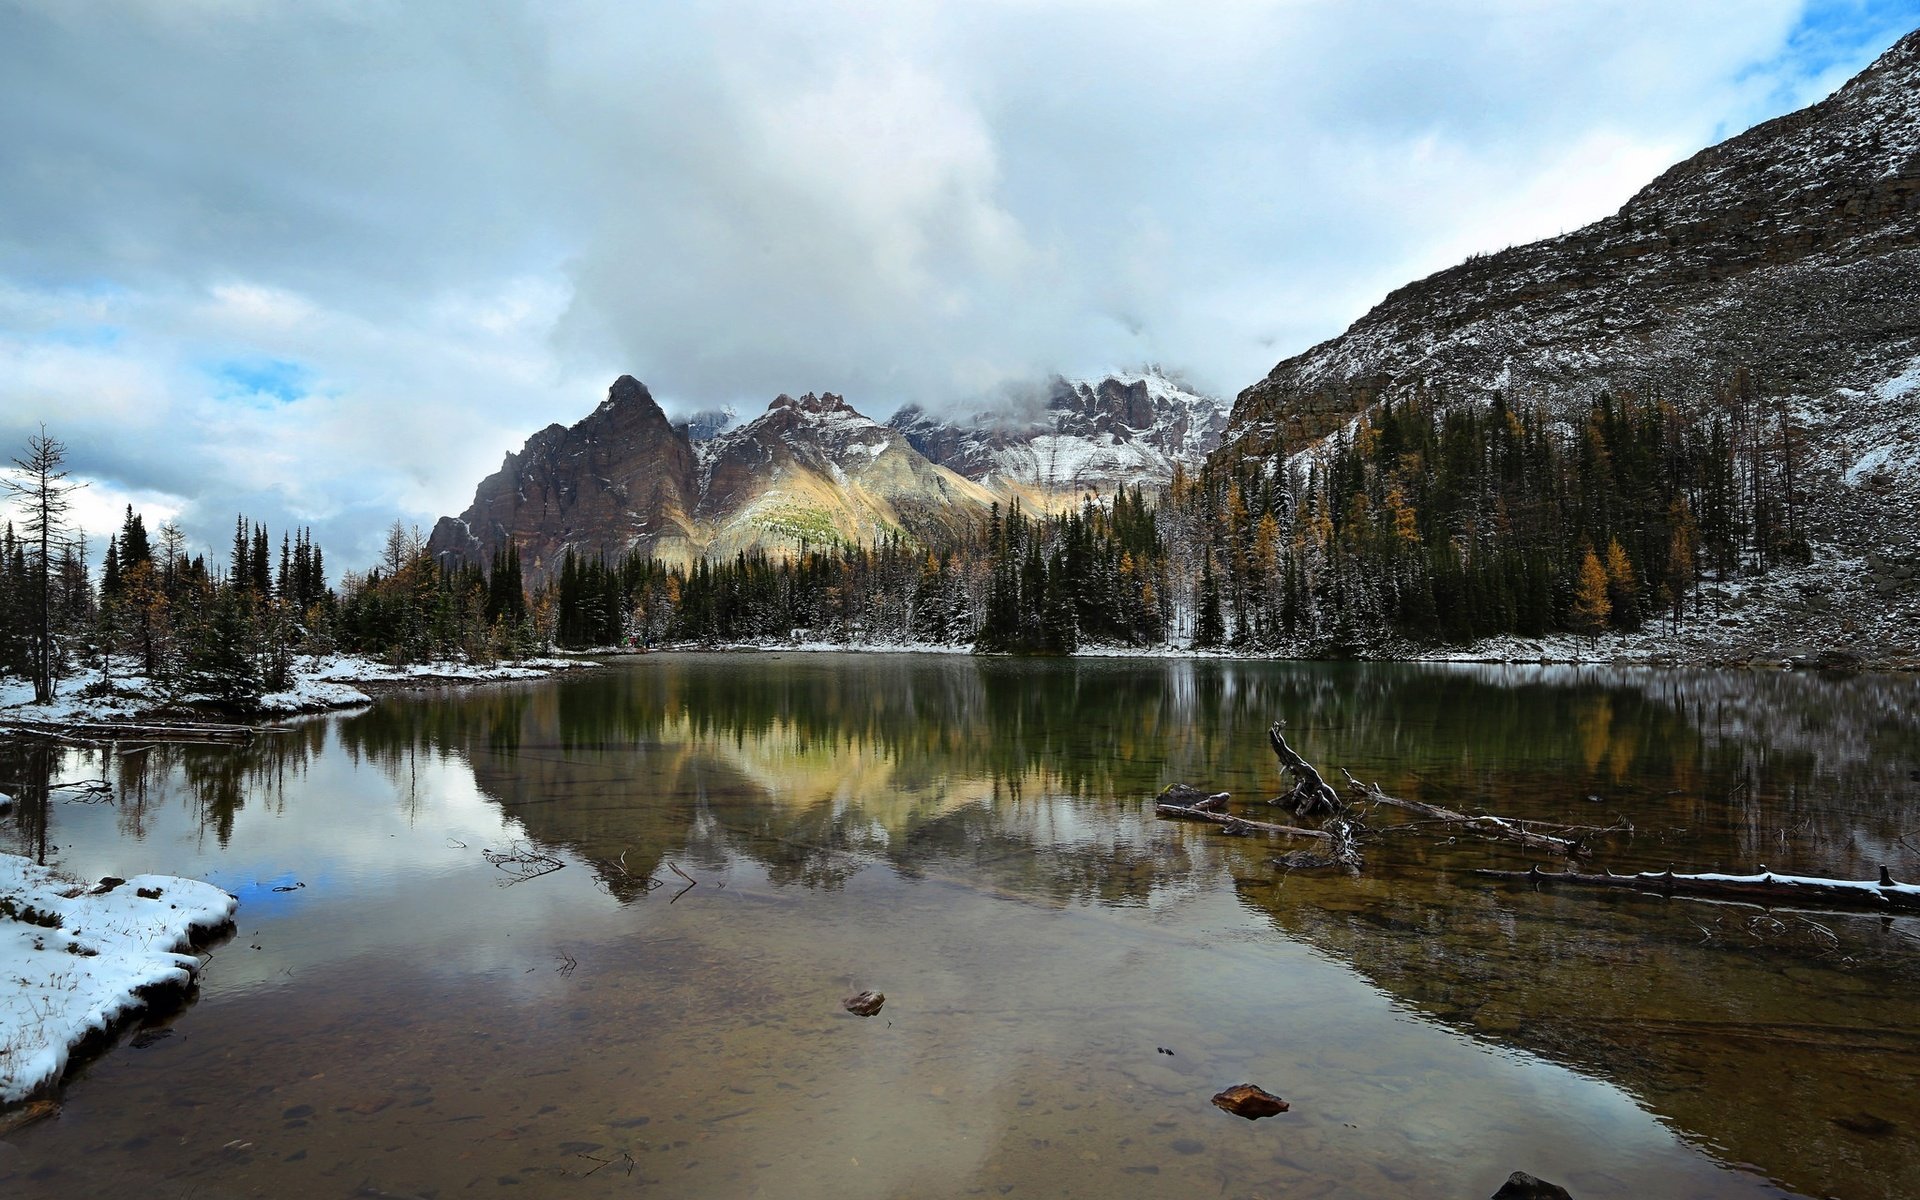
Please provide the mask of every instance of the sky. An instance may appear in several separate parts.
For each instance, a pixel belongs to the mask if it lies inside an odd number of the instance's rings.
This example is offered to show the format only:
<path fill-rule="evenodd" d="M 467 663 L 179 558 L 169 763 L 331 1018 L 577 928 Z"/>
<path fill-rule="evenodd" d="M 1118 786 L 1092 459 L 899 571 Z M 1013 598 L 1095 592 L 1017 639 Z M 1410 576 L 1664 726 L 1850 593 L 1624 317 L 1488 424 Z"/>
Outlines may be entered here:
<path fill-rule="evenodd" d="M 908 402 L 957 409 L 1043 378 L 1160 364 L 1227 400 L 1282 359 L 1339 332 L 1394 287 L 1478 253 L 1549 236 L 1608 214 L 1675 160 L 1830 92 L 1920 21 L 1920 0 L 1284 0 L 969 0 L 965 3 L 563 0 L 0 0 L 0 458 L 43 427 L 67 444 L 80 520 L 100 541 L 128 504 L 218 553 L 242 512 L 273 530 L 310 526 L 336 570 L 373 564 L 386 527 L 464 510 L 478 481 L 537 429 L 586 416 L 618 374 L 635 374 L 674 415 L 727 404 L 752 414 L 781 392 L 833 390 L 877 418 Z"/>

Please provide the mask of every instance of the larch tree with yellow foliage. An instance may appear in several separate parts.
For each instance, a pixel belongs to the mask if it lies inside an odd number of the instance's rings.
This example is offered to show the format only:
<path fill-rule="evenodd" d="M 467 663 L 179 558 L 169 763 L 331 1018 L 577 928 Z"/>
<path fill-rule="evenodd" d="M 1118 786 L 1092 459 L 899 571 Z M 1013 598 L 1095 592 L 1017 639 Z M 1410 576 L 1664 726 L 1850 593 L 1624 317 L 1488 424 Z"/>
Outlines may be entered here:
<path fill-rule="evenodd" d="M 1575 584 L 1573 603 L 1569 616 L 1570 622 L 1576 631 L 1595 636 L 1606 629 L 1613 608 L 1609 597 L 1607 572 L 1590 544 L 1585 550 Z"/>

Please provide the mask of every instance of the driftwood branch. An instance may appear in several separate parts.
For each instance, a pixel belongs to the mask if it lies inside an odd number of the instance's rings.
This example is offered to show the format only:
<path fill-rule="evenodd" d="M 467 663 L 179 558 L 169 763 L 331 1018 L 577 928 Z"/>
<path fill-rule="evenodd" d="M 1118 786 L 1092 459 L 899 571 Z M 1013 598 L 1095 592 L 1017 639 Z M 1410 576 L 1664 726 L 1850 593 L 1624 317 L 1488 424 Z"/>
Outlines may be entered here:
<path fill-rule="evenodd" d="M 1770 904 L 1812 904 L 1876 912 L 1897 911 L 1920 911 L 1920 885 L 1895 882 L 1883 867 L 1878 881 L 1853 881 L 1815 877 L 1778 875 L 1762 867 L 1759 874 L 1744 876 L 1724 874 L 1676 874 L 1672 870 L 1621 875 L 1607 873 L 1544 872 L 1535 867 L 1525 871 L 1479 869 L 1475 875 L 1526 882 L 1538 887 L 1561 885 L 1577 887 L 1627 889 L 1664 894 L 1739 900 Z"/>
<path fill-rule="evenodd" d="M 1296 780 L 1293 788 L 1276 802 L 1300 816 L 1326 815 L 1341 812 L 1346 806 L 1336 791 L 1328 784 L 1314 767 L 1288 745 L 1283 735 L 1284 722 L 1275 722 L 1268 731 L 1269 743 L 1282 768 Z"/>
<path fill-rule="evenodd" d="M 1488 815 L 1470 815 L 1423 802 L 1408 800 L 1388 795 L 1376 785 L 1364 784 L 1347 772 L 1343 772 L 1348 782 L 1367 802 L 1401 809 L 1460 828 L 1481 837 L 1514 842 L 1526 848 L 1577 857 L 1586 854 L 1585 846 L 1572 839 L 1533 831 L 1526 828 L 1524 822 Z"/>
<path fill-rule="evenodd" d="M 1222 827 L 1223 831 L 1230 834 L 1243 834 L 1263 832 L 1328 840 L 1333 836 L 1325 831 L 1235 817 L 1225 811 L 1231 794 L 1223 792 L 1209 794 L 1183 783 L 1168 785 L 1155 799 L 1155 812 L 1160 818 L 1208 823 Z"/>

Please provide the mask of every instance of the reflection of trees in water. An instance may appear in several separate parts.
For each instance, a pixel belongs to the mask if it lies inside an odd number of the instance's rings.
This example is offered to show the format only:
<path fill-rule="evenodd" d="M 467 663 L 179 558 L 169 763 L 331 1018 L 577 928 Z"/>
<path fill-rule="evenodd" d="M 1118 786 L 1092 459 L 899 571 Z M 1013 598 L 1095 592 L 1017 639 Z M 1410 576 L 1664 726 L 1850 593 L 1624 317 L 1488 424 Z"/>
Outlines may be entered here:
<path fill-rule="evenodd" d="M 396 695 L 369 710 L 262 736 L 243 746 L 162 745 L 99 762 L 117 782 L 121 828 L 138 837 L 150 805 L 184 795 L 208 831 L 224 841 L 243 805 L 279 805 L 333 729 L 345 754 L 384 772 L 406 803 L 420 798 L 421 764 L 451 756 L 471 765 L 481 789 L 538 833 L 615 864 L 622 849 L 649 874 L 669 849 L 681 853 L 702 814 L 749 841 L 803 843 L 818 862 L 779 862 L 799 880 L 844 879 L 834 857 L 852 852 L 913 866 L 901 849 L 923 826 L 1049 846 L 1053 831 L 1022 832 L 1013 815 L 1025 795 L 1082 806 L 1095 826 L 1177 779 L 1262 796 L 1280 784 L 1258 733 L 1271 718 L 1286 717 L 1300 747 L 1325 769 L 1345 767 L 1403 794 L 1457 807 L 1586 824 L 1625 813 L 1643 830 L 1687 829 L 1681 842 L 1645 837 L 1618 849 L 1609 866 L 1769 866 L 1812 873 L 1869 874 L 1881 864 L 1920 876 L 1920 856 L 1899 838 L 1920 826 L 1920 789 L 1906 775 L 1920 765 L 1916 680 L 1900 677 L 1823 678 L 1794 673 L 1144 660 L 1043 662 L 946 656 L 660 656 L 554 682 Z M 1097 877 L 1097 849 L 1061 869 Z M 1002 816 L 982 825 L 967 807 Z"/>
<path fill-rule="evenodd" d="M 53 801 L 51 785 L 65 776 L 59 772 L 63 757 L 59 747 L 38 739 L 0 739 L 0 791 L 9 794 L 14 802 L 10 811 L 0 815 L 0 830 L 10 834 L 4 848 L 45 865 L 49 851 Z"/>
<path fill-rule="evenodd" d="M 671 853 L 685 854 L 692 831 L 744 847 L 782 878 L 832 887 L 864 857 L 912 870 L 922 831 L 964 830 L 977 843 L 1005 842 L 1015 855 L 1053 844 L 1051 831 L 1022 831 L 1014 815 L 1024 794 L 1083 806 L 1095 826 L 1179 778 L 1259 796 L 1279 783 L 1258 734 L 1267 720 L 1283 715 L 1310 756 L 1423 800 L 1581 824 L 1628 815 L 1647 836 L 1612 848 L 1615 867 L 1767 865 L 1816 873 L 1920 868 L 1897 838 L 1920 823 L 1920 799 L 1901 768 L 1918 744 L 1908 679 L 1606 669 L 1147 661 L 1042 662 L 945 657 L 738 656 L 659 656 L 550 684 L 413 694 L 339 720 L 340 743 L 405 786 L 420 755 L 458 755 L 470 764 L 480 787 L 537 835 L 609 865 L 609 886 L 627 895 Z M 1098 893 L 1098 876 L 1151 877 L 1099 857 L 1127 853 L 1129 845 L 1092 848 L 1056 865 Z"/>
<path fill-rule="evenodd" d="M 328 723 L 317 721 L 261 731 L 244 743 L 136 742 L 65 747 L 40 740 L 0 738 L 0 779 L 31 779 L 36 802 L 17 819 L 16 840 L 23 853 L 33 853 L 32 844 L 44 841 L 63 804 L 77 802 L 78 794 L 57 785 L 79 779 L 103 779 L 113 787 L 110 795 L 87 798 L 114 806 L 116 826 L 124 837 L 143 838 L 151 813 L 175 800 L 189 808 L 200 828 L 224 845 L 230 840 L 237 814 L 250 804 L 275 812 L 285 806 L 327 738 Z"/>
<path fill-rule="evenodd" d="M 1757 909 L 1620 895 L 1575 897 L 1434 884 L 1433 875 L 1404 875 L 1386 862 L 1359 883 L 1294 876 L 1277 887 L 1243 888 L 1242 901 L 1268 914 L 1278 929 L 1350 965 L 1399 1005 L 1488 1043 L 1527 1050 L 1618 1084 L 1667 1122 L 1726 1161 L 1751 1163 L 1790 1188 L 1812 1194 L 1887 1198 L 1920 1194 L 1920 1144 L 1912 1135 L 1920 1077 L 1920 964 L 1914 953 L 1920 922 L 1830 914 L 1762 916 Z"/>

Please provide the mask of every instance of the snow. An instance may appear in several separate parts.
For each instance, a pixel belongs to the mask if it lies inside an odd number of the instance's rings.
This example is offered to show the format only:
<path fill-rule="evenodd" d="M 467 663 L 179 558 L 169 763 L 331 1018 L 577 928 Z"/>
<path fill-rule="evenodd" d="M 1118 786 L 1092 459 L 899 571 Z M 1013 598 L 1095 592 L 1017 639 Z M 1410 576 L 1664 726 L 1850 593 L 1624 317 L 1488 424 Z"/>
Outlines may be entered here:
<path fill-rule="evenodd" d="M 961 416 L 937 417 L 914 406 L 900 410 L 888 423 L 925 445 L 939 444 L 937 463 L 991 488 L 1035 486 L 1058 492 L 1098 489 L 1104 491 L 1123 485 L 1155 488 L 1170 482 L 1176 462 L 1196 471 L 1225 428 L 1228 408 L 1222 401 L 1193 392 L 1157 369 L 1118 371 L 1081 379 L 1055 378 L 1048 382 L 1046 407 L 1038 409 L 998 403 Z M 1128 423 L 1140 418 L 1112 404 L 1103 391 L 1110 384 L 1145 388 L 1152 418 L 1140 427 Z"/>
<path fill-rule="evenodd" d="M 347 655 L 302 656 L 295 662 L 295 674 L 305 682 L 328 684 L 363 682 L 379 683 L 444 681 L 479 682 L 543 678 L 557 671 L 596 666 L 593 661 L 574 658 L 541 657 L 487 664 L 458 660 L 439 660 L 394 666 L 361 656 Z"/>
<path fill-rule="evenodd" d="M 34 706 L 32 683 L 18 677 L 0 675 L 0 721 L 15 719 L 43 723 L 68 723 L 125 720 L 131 719 L 153 708 L 158 702 L 157 691 L 144 676 L 116 674 L 112 677 L 110 690 L 99 670 L 83 669 L 57 681 L 53 703 Z"/>
<path fill-rule="evenodd" d="M 1846 470 L 1843 475 L 1844 482 L 1851 487 L 1858 487 L 1867 479 L 1889 465 L 1899 447 L 1892 444 L 1884 444 L 1871 449 Z"/>
<path fill-rule="evenodd" d="M 1920 391 L 1920 357 L 1915 357 L 1904 370 L 1879 385 L 1874 391 L 1882 401 L 1893 401 L 1908 397 Z"/>
<path fill-rule="evenodd" d="M 19 1102 L 53 1085 L 64 1075 L 71 1050 L 92 1034 L 105 1032 L 143 1006 L 142 989 L 187 986 L 199 971 L 200 961 L 187 951 L 196 933 L 208 932 L 231 921 L 239 902 L 231 895 L 205 882 L 158 875 L 139 875 L 105 891 L 69 880 L 20 856 L 0 855 L 0 1105 Z M 52 927 L 22 920 L 28 908 L 59 917 Z"/>
<path fill-rule="evenodd" d="M 1772 884 L 1846 889 L 1879 895 L 1886 894 L 1920 897 L 1920 884 L 1898 883 L 1883 884 L 1874 879 L 1861 881 L 1787 875 L 1764 872 L 1759 874 L 1741 875 L 1714 873 L 1691 874 L 1675 877 L 1690 880 L 1753 884 Z M 1658 873 L 1642 872 L 1638 878 L 1659 880 L 1664 877 Z"/>
<path fill-rule="evenodd" d="M 545 657 L 488 664 L 446 659 L 395 667 L 361 655 L 296 655 L 292 663 L 293 687 L 261 696 L 260 711 L 279 715 L 371 704 L 371 697 L 354 683 L 477 682 L 542 678 L 557 671 L 598 665 L 587 659 Z M 35 706 L 30 682 L 14 677 L 0 677 L 0 720 L 39 724 L 67 724 L 135 720 L 176 701 L 192 702 L 193 696 L 171 696 L 144 677 L 116 674 L 108 691 L 100 671 L 87 667 L 57 681 L 54 703 Z"/>

